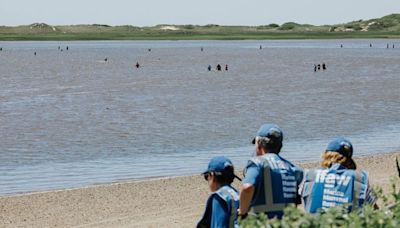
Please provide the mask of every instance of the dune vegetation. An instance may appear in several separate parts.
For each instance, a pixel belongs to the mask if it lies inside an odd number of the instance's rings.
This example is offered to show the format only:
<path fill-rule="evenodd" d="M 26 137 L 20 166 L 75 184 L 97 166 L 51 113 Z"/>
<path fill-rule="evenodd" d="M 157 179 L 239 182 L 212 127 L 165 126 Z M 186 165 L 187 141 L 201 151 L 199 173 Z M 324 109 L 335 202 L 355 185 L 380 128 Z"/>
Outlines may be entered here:
<path fill-rule="evenodd" d="M 322 25 L 318 26 L 306 24 L 300 24 L 293 22 L 288 22 L 280 25 L 273 23 L 257 26 L 226 26 L 213 24 L 205 25 L 173 25 L 163 24 L 150 27 L 140 27 L 129 25 L 113 26 L 101 24 L 58 26 L 54 26 L 43 23 L 34 23 L 30 25 L 25 25 L 12 27 L 6 26 L 0 26 L 0 40 L 109 40 L 231 40 L 254 39 L 331 39 L 354 38 L 400 38 L 400 14 L 391 14 L 381 18 L 366 20 L 360 20 L 342 24 L 330 25 Z"/>

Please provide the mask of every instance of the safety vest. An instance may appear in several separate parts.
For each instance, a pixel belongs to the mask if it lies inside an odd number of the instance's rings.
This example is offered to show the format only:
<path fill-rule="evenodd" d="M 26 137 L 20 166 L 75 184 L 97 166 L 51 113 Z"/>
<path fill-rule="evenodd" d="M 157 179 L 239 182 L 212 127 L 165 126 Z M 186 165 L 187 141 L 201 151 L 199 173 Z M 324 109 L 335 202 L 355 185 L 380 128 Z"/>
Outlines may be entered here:
<path fill-rule="evenodd" d="M 239 207 L 239 194 L 231 187 L 226 185 L 217 190 L 216 193 L 217 194 L 227 203 L 228 207 L 228 211 L 230 211 L 229 223 L 229 227 L 231 228 L 237 226 L 238 226 L 237 221 L 237 211 Z"/>
<path fill-rule="evenodd" d="M 207 202 L 206 210 L 202 218 L 199 222 L 197 226 L 198 228 L 201 227 L 201 228 L 206 227 L 210 227 L 210 222 L 212 221 L 207 221 L 206 218 L 207 214 L 212 212 L 211 206 L 212 202 L 212 198 L 216 195 L 217 195 L 226 202 L 227 207 L 227 211 L 228 211 L 230 215 L 229 218 L 229 227 L 231 228 L 235 228 L 239 227 L 237 221 L 237 211 L 239 207 L 239 195 L 237 191 L 233 189 L 230 185 L 226 185 L 222 187 L 221 187 L 215 192 L 210 196 Z"/>
<path fill-rule="evenodd" d="M 269 153 L 262 156 L 258 156 L 248 161 L 256 165 L 262 173 L 260 183 L 256 184 L 252 201 L 250 205 L 250 212 L 255 213 L 266 213 L 269 218 L 277 216 L 278 218 L 282 217 L 284 208 L 290 204 L 294 204 L 296 203 L 298 187 L 300 185 L 303 175 L 303 171 L 278 155 L 276 154 Z"/>
<path fill-rule="evenodd" d="M 315 213 L 319 208 L 329 208 L 339 206 L 345 204 L 349 205 L 348 209 L 349 211 L 362 206 L 367 196 L 368 180 L 368 173 L 364 171 L 360 171 L 350 170 L 339 164 L 335 164 L 327 169 L 323 169 L 309 170 L 306 174 L 301 192 L 304 202 L 305 210 L 311 213 Z"/>

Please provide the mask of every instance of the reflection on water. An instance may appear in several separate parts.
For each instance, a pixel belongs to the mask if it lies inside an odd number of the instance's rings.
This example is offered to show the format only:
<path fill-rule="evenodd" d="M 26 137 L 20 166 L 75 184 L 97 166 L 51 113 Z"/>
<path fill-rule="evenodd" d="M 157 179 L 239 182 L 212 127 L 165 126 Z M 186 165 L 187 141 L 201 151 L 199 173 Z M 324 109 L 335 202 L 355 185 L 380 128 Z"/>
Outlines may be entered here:
<path fill-rule="evenodd" d="M 253 150 L 249 143 L 259 126 L 265 122 L 275 122 L 283 128 L 285 134 L 284 157 L 296 160 L 316 160 L 330 139 L 340 134 L 352 139 L 357 155 L 400 150 L 400 92 L 399 65 L 400 49 L 386 49 L 386 43 L 400 44 L 397 40 L 331 40 L 327 41 L 271 41 L 133 42 L 72 42 L 68 43 L 48 42 L 1 42 L 0 58 L 0 194 L 4 194 L 79 186 L 118 180 L 199 173 L 212 155 L 223 154 L 232 157 L 238 167 L 243 167 Z M 206 71 L 209 64 L 214 66 L 229 64 L 229 72 Z M 313 72 L 313 64 L 327 63 L 327 71 Z M 56 48 L 60 45 L 69 45 L 70 50 L 61 52 Z M 142 66 L 138 71 L 134 66 L 138 61 Z M 368 48 L 371 41 L 376 48 Z M 338 48 L 342 42 L 345 48 Z"/>

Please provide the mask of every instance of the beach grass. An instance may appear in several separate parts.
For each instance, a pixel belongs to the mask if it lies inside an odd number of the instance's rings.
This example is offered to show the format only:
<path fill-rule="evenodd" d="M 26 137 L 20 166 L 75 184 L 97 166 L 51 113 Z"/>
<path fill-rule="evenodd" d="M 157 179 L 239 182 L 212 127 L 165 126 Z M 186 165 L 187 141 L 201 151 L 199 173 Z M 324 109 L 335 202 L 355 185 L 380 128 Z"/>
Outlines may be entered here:
<path fill-rule="evenodd" d="M 255 26 L 226 26 L 213 24 L 205 25 L 169 25 L 163 24 L 150 27 L 139 27 L 130 25 L 112 26 L 99 24 L 83 25 L 70 25 L 54 26 L 43 23 L 36 23 L 28 25 L 10 27 L 6 26 L 0 26 L 0 41 L 22 41 L 26 40 L 39 41 L 54 40 L 58 41 L 65 40 L 254 40 L 277 39 L 352 39 L 356 38 L 367 39 L 382 39 L 389 38 L 396 39 L 400 38 L 400 14 L 392 14 L 381 18 L 366 20 L 360 20 L 342 24 L 330 25 L 318 25 L 300 24 L 293 22 L 288 22 L 281 25 L 271 23 L 271 24 Z"/>

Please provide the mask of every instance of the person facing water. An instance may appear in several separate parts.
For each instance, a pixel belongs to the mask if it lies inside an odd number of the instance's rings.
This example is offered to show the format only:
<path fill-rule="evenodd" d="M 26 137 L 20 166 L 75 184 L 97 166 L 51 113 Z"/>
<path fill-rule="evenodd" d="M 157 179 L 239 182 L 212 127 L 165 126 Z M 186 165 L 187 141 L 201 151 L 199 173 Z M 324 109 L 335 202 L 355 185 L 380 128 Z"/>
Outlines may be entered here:
<path fill-rule="evenodd" d="M 322 63 L 322 69 L 325 70 L 326 70 L 326 64 L 324 63 Z"/>
<path fill-rule="evenodd" d="M 239 206 L 239 195 L 236 189 L 231 186 L 231 184 L 235 177 L 240 180 L 234 173 L 234 167 L 231 161 L 227 158 L 223 156 L 219 156 L 211 159 L 209 163 L 206 171 L 202 173 L 202 174 L 207 182 L 211 193 L 206 203 L 205 211 L 202 217 L 198 223 L 196 228 L 227 228 L 238 227 L 237 218 L 237 210 Z"/>
<path fill-rule="evenodd" d="M 208 65 L 207 69 L 209 70 L 207 71 L 211 71 L 212 68 L 211 65 Z"/>
<path fill-rule="evenodd" d="M 249 160 L 244 171 L 244 179 L 241 186 L 240 199 L 239 216 L 246 217 L 248 213 L 265 213 L 270 218 L 276 217 L 281 218 L 285 207 L 291 204 L 296 205 L 301 203 L 301 199 L 298 195 L 298 187 L 302 181 L 303 171 L 299 168 L 283 158 L 279 154 L 282 148 L 283 134 L 282 130 L 276 124 L 264 124 L 259 129 L 255 137 L 252 142 L 255 146 L 255 150 L 256 156 Z"/>
<path fill-rule="evenodd" d="M 364 203 L 369 203 L 377 209 L 376 199 L 369 185 L 368 178 L 368 173 L 365 171 L 356 171 L 356 165 L 352 158 L 353 152 L 353 147 L 350 141 L 343 137 L 339 137 L 332 140 L 328 145 L 325 151 L 322 155 L 321 168 L 313 170 L 309 170 L 305 172 L 305 176 L 299 191 L 303 199 L 304 208 L 307 212 L 314 213 L 321 209 L 329 208 L 347 204 L 349 205 L 348 210 L 351 211 L 356 208 L 362 207 Z"/>
<path fill-rule="evenodd" d="M 225 67 L 225 71 L 228 71 L 228 64 L 226 64 Z"/>
<path fill-rule="evenodd" d="M 137 62 L 135 66 L 136 66 L 137 70 L 140 66 L 141 65 Z"/>
<path fill-rule="evenodd" d="M 219 63 L 216 67 L 217 71 L 221 71 L 221 65 Z"/>

